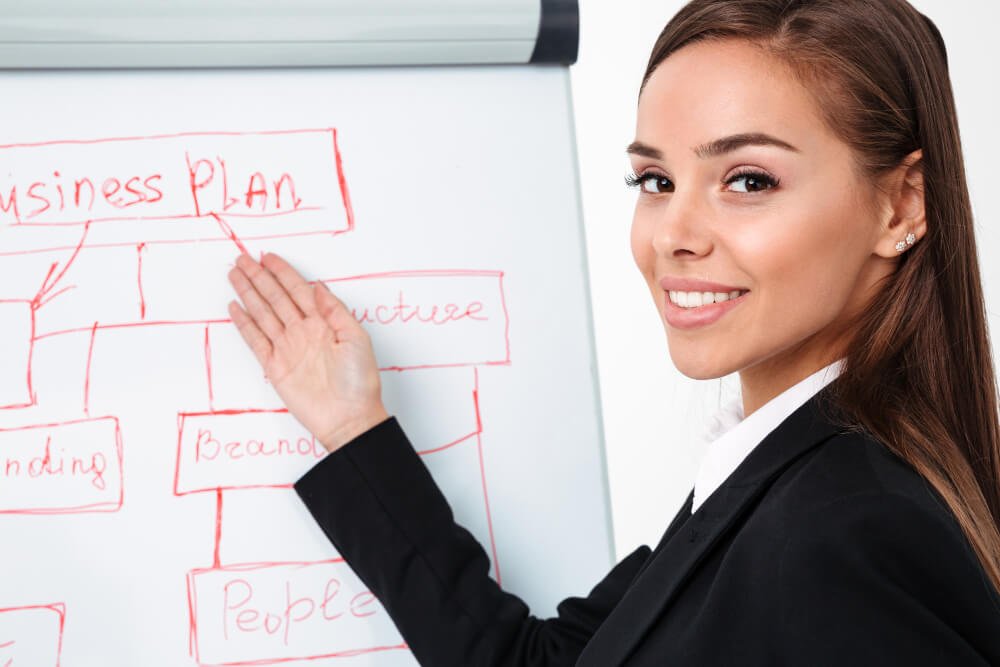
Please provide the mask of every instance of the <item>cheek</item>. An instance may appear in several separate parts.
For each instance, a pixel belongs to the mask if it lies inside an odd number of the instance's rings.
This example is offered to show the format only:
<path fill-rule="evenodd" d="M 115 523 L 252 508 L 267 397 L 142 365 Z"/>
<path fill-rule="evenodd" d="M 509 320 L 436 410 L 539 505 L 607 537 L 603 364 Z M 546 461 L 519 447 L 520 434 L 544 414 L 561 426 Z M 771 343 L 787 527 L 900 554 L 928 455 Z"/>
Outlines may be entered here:
<path fill-rule="evenodd" d="M 758 234 L 746 235 L 734 252 L 750 270 L 758 287 L 758 293 L 769 320 L 796 323 L 807 329 L 833 318 L 844 307 L 853 287 L 853 280 L 865 255 L 859 241 L 862 237 L 855 208 L 842 206 L 802 206 L 797 212 L 784 210 L 780 219 L 772 219 L 761 227 Z"/>
<path fill-rule="evenodd" d="M 655 253 L 652 242 L 653 238 L 653 225 L 648 213 L 637 207 L 633 217 L 630 235 L 630 240 L 632 255 L 637 267 L 647 280 L 652 278 L 655 265 Z"/>

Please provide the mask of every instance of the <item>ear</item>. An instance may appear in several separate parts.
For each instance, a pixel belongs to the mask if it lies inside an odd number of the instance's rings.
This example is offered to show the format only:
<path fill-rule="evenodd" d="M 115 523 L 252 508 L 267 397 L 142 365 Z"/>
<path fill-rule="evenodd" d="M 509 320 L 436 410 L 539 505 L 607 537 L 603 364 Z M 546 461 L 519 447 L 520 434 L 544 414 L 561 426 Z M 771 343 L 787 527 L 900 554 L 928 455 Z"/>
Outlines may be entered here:
<path fill-rule="evenodd" d="M 880 189 L 881 212 L 880 229 L 874 249 L 875 254 L 885 258 L 899 257 L 926 235 L 926 219 L 923 174 L 922 150 L 918 149 L 905 157 L 897 167 L 884 177 Z M 913 244 L 906 244 L 903 251 L 897 250 L 896 245 L 901 241 L 905 243 L 905 238 L 910 232 L 916 236 Z"/>

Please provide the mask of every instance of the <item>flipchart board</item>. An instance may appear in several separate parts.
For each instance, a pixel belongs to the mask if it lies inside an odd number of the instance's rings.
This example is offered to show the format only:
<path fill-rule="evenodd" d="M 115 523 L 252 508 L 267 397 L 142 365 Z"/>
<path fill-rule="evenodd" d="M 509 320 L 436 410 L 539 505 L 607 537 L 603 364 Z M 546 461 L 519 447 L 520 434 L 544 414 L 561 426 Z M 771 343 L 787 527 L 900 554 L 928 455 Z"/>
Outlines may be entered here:
<path fill-rule="evenodd" d="M 585 594 L 607 572 L 613 557 L 568 76 L 565 66 L 510 66 L 214 70 L 4 71 L 0 81 L 0 370 L 0 667 L 246 665 L 281 663 L 386 667 L 417 664 L 390 618 L 319 530 L 290 486 L 321 457 L 321 446 L 286 412 L 226 315 L 232 292 L 225 275 L 239 253 L 277 252 L 343 298 L 373 337 L 389 412 L 396 415 L 465 526 L 478 538 L 492 561 L 491 576 L 544 617 L 566 596 Z"/>

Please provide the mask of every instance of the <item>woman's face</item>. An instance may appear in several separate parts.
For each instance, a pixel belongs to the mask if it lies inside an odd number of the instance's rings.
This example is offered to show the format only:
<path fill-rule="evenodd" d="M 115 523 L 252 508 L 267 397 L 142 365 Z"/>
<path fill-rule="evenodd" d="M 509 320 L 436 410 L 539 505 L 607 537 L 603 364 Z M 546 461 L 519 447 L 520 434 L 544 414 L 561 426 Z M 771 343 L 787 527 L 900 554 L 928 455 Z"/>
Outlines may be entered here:
<path fill-rule="evenodd" d="M 779 62 L 748 43 L 732 40 L 689 44 L 668 57 L 653 73 L 640 97 L 635 141 L 628 150 L 639 185 L 631 238 L 633 256 L 648 285 L 665 326 L 672 361 L 683 374 L 700 380 L 754 368 L 772 378 L 799 379 L 841 356 L 844 332 L 838 328 L 848 313 L 865 303 L 877 279 L 891 271 L 893 261 L 873 253 L 882 231 L 871 186 L 854 174 L 849 148 L 826 128 L 808 91 Z M 699 305 L 707 291 L 721 302 Z"/>

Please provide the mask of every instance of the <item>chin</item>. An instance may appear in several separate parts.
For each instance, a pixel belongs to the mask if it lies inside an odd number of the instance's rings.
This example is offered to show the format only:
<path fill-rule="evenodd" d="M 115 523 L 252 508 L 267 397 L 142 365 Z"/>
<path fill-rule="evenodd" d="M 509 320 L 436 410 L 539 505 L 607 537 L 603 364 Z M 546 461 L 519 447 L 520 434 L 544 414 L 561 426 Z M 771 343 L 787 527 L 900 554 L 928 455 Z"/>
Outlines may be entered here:
<path fill-rule="evenodd" d="M 678 371 L 690 379 L 699 380 L 707 380 L 720 378 L 728 375 L 738 369 L 728 360 L 721 359 L 717 351 L 699 346 L 671 342 L 668 333 L 668 346 L 671 359 Z"/>

